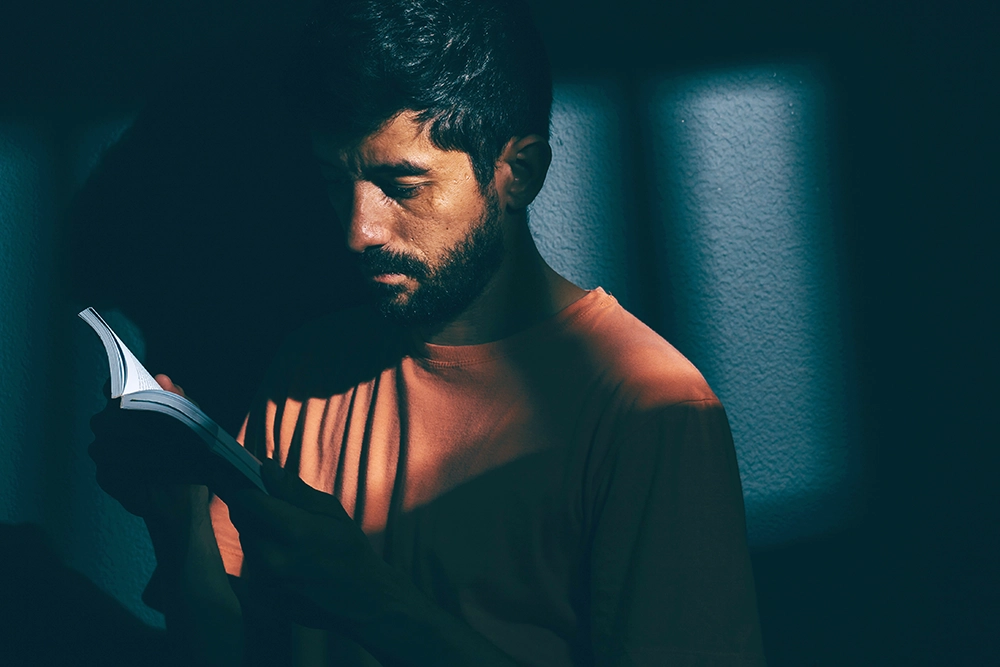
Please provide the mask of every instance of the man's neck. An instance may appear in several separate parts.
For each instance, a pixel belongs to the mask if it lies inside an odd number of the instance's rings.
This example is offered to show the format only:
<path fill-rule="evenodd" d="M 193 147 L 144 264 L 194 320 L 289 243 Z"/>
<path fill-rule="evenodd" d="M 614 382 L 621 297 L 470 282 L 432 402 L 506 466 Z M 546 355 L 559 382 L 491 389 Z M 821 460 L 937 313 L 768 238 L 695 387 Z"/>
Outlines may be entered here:
<path fill-rule="evenodd" d="M 586 292 L 555 272 L 540 255 L 525 224 L 509 246 L 508 254 L 500 268 L 477 299 L 463 312 L 444 326 L 433 331 L 422 331 L 422 339 L 429 343 L 443 345 L 474 345 L 502 339 L 529 327 L 554 315 L 583 296 Z"/>

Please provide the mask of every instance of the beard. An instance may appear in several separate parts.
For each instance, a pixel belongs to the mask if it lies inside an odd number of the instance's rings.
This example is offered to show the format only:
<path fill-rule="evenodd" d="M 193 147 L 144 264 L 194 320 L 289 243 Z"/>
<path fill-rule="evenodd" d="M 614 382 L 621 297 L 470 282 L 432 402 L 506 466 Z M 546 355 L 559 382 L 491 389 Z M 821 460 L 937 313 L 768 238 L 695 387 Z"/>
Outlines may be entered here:
<path fill-rule="evenodd" d="M 379 310 L 383 317 L 396 324 L 413 327 L 433 327 L 443 325 L 464 311 L 483 291 L 502 263 L 504 254 L 503 233 L 501 222 L 502 213 L 496 193 L 491 187 L 485 197 L 484 211 L 468 235 L 445 253 L 444 258 L 437 267 L 432 267 L 412 257 L 379 248 L 366 249 L 359 257 L 360 268 L 368 275 L 399 273 L 414 278 L 418 284 L 407 299 L 405 286 L 371 283 Z"/>

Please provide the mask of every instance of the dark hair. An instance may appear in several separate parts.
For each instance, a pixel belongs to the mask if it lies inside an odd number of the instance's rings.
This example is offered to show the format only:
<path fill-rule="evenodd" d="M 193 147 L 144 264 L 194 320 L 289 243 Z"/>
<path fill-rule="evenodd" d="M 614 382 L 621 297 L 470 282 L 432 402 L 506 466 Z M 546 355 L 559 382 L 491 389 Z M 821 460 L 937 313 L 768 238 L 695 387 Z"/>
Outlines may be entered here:
<path fill-rule="evenodd" d="M 304 56 L 294 77 L 293 94 L 310 123 L 345 137 L 347 141 L 362 139 L 404 110 L 416 111 L 421 122 L 430 124 L 430 139 L 442 150 L 460 150 L 469 154 L 481 190 L 492 183 L 497 160 L 511 137 L 539 134 L 548 137 L 552 92 L 551 75 L 544 47 L 523 0 L 326 0 L 307 27 Z"/>

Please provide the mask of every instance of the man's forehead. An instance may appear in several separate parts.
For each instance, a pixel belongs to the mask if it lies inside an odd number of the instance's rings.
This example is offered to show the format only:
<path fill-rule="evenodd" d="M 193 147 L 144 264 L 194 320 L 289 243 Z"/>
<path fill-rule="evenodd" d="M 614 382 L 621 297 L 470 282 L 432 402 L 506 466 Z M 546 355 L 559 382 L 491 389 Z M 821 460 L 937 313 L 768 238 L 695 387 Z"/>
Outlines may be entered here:
<path fill-rule="evenodd" d="M 322 163 L 352 171 L 364 171 L 375 168 L 400 166 L 403 170 L 427 172 L 472 164 L 467 155 L 460 151 L 446 151 L 435 146 L 430 137 L 428 124 L 419 122 L 416 117 L 416 112 L 405 111 L 392 118 L 371 134 L 361 139 L 350 139 L 330 131 L 313 130 L 311 134 L 314 153 Z"/>
<path fill-rule="evenodd" d="M 364 138 L 349 137 L 332 131 L 312 130 L 313 151 L 325 162 L 350 162 L 379 163 L 387 161 L 396 161 L 402 158 L 422 153 L 428 153 L 435 148 L 430 140 L 425 124 L 418 123 L 412 112 L 402 112 L 387 121 L 374 132 Z"/>

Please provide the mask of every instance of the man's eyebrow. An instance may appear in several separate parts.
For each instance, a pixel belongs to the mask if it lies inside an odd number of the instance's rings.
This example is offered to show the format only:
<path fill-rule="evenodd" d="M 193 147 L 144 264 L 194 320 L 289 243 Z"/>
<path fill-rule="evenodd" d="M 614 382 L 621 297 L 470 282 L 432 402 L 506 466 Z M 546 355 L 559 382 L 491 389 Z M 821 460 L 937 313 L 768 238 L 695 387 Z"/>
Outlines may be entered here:
<path fill-rule="evenodd" d="M 364 173 L 366 177 L 396 178 L 410 176 L 421 176 L 427 174 L 430 170 L 428 167 L 415 163 L 409 161 L 405 159 L 397 162 L 379 164 L 364 168 Z"/>
<path fill-rule="evenodd" d="M 364 173 L 367 178 L 393 178 L 425 175 L 431 171 L 429 167 L 404 159 L 399 161 L 374 165 L 364 168 Z M 317 162 L 323 167 L 336 170 L 344 170 L 345 166 L 341 163 L 332 161 L 316 155 Z"/>

